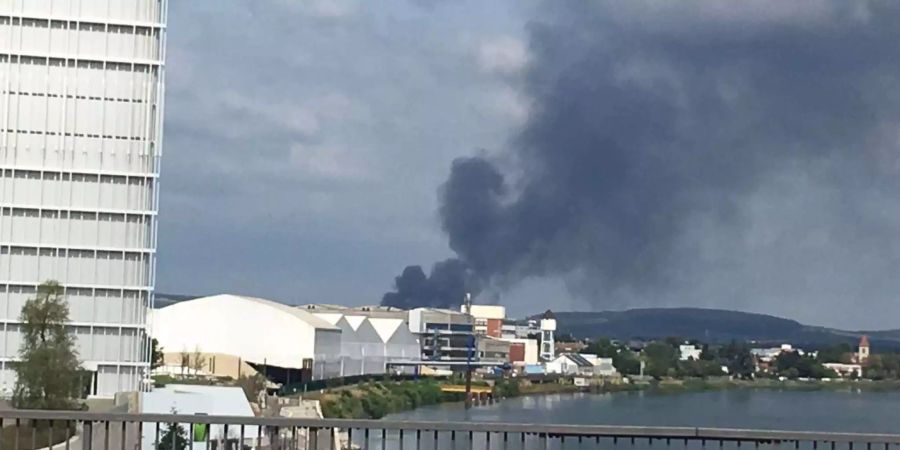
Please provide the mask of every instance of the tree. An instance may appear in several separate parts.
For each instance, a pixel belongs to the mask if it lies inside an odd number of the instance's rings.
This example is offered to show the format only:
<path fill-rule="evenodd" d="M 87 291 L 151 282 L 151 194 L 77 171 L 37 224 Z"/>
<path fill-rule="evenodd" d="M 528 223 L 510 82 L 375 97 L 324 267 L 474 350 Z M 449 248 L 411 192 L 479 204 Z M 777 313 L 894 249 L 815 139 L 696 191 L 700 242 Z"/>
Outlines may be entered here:
<path fill-rule="evenodd" d="M 60 410 L 77 408 L 82 387 L 81 382 L 80 364 L 73 339 L 68 332 L 65 325 L 69 319 L 68 305 L 64 296 L 64 288 L 55 281 L 47 281 L 38 287 L 36 297 L 27 301 L 23 307 L 20 316 L 23 339 L 19 352 L 20 361 L 15 364 L 17 379 L 13 395 L 13 404 L 16 408 Z"/>
<path fill-rule="evenodd" d="M 614 357 L 618 353 L 620 349 L 613 345 L 609 339 L 603 338 L 599 338 L 588 345 L 585 349 L 585 353 L 595 354 L 599 357 L 610 358 Z"/>
<path fill-rule="evenodd" d="M 849 356 L 853 351 L 850 345 L 846 343 L 845 343 L 823 348 L 818 351 L 816 359 L 821 363 L 849 362 Z"/>
<path fill-rule="evenodd" d="M 701 359 L 697 360 L 690 359 L 686 361 L 679 361 L 677 366 L 679 374 L 686 377 L 696 377 L 703 378 L 713 376 L 721 376 L 725 374 L 722 370 L 722 365 L 715 361 Z"/>
<path fill-rule="evenodd" d="M 796 378 L 800 377 L 807 378 L 832 378 L 838 376 L 831 370 L 826 368 L 816 360 L 809 356 L 802 356 L 797 352 L 783 352 L 777 356 L 775 361 L 777 371 L 779 374 L 788 378 Z"/>
<path fill-rule="evenodd" d="M 190 359 L 190 366 L 195 376 L 200 374 L 206 367 L 206 359 L 201 351 L 199 347 L 195 347 L 193 354 Z"/>
<path fill-rule="evenodd" d="M 151 370 L 160 367 L 164 365 L 164 348 L 160 347 L 157 339 L 153 338 L 151 341 Z"/>
<path fill-rule="evenodd" d="M 251 376 L 242 375 L 237 381 L 237 385 L 241 387 L 244 392 L 246 397 L 249 402 L 256 402 L 260 392 L 265 390 L 267 386 L 267 382 L 266 378 L 259 374 L 255 374 Z"/>
<path fill-rule="evenodd" d="M 185 349 L 180 352 L 180 361 L 181 375 L 184 376 L 187 369 L 189 369 L 191 365 L 191 354 Z"/>
<path fill-rule="evenodd" d="M 640 374 L 640 361 L 635 353 L 628 349 L 622 349 L 612 357 L 614 367 L 622 374 L 629 375 Z"/>
<path fill-rule="evenodd" d="M 644 350 L 644 356 L 647 362 L 646 373 L 651 376 L 658 378 L 670 375 L 670 369 L 674 369 L 677 361 L 677 353 L 675 347 L 666 342 L 661 342 L 657 341 L 649 344 Z"/>
<path fill-rule="evenodd" d="M 730 343 L 718 349 L 718 355 L 721 363 L 728 368 L 729 373 L 739 378 L 751 378 L 755 372 L 755 363 L 749 347 L 746 343 L 739 343 L 735 341 L 731 341 Z"/>
<path fill-rule="evenodd" d="M 157 445 L 156 450 L 185 450 L 188 446 L 188 442 L 187 435 L 183 427 L 177 423 L 169 423 L 165 431 L 160 437 Z M 177 414 L 177 411 L 173 409 L 171 414 Z"/>

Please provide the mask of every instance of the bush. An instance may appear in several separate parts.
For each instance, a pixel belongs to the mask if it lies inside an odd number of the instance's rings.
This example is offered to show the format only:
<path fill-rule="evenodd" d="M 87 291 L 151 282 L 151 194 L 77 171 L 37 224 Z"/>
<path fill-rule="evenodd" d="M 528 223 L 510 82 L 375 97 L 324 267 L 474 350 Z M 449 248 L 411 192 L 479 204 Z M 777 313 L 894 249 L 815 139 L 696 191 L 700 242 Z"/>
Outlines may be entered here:
<path fill-rule="evenodd" d="M 421 406 L 439 403 L 445 398 L 438 383 L 430 380 L 420 381 L 366 383 L 354 389 L 345 389 L 338 392 L 332 392 L 322 397 L 321 402 L 323 414 L 328 418 L 379 419 L 388 414 L 411 409 Z"/>

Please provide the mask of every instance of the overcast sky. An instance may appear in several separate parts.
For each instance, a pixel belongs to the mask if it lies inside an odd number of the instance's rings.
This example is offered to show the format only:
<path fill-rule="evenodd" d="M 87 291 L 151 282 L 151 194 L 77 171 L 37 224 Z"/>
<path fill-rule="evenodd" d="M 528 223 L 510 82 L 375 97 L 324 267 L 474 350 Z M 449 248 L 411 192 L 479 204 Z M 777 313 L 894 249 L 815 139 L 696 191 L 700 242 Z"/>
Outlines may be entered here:
<path fill-rule="evenodd" d="M 489 294 L 518 315 L 540 311 L 684 305 L 729 308 L 781 315 L 809 323 L 854 328 L 899 328 L 900 207 L 897 203 L 898 141 L 897 62 L 893 45 L 900 34 L 900 13 L 869 8 L 866 3 L 761 1 L 739 7 L 732 1 L 699 0 L 674 9 L 667 1 L 597 2 L 597 6 L 569 8 L 564 2 L 433 0 L 283 0 L 264 2 L 170 1 L 157 292 L 189 294 L 238 293 L 294 303 L 376 304 L 408 263 L 426 265 L 454 255 L 442 226 L 438 191 L 456 158 L 474 156 L 492 161 L 522 193 L 586 164 L 585 147 L 599 169 L 632 158 L 566 141 L 581 132 L 594 143 L 629 127 L 611 142 L 642 147 L 640 166 L 652 173 L 664 142 L 666 183 L 645 189 L 641 178 L 627 177 L 605 193 L 609 183 L 575 183 L 588 206 L 554 230 L 605 248 L 591 226 L 618 232 L 635 224 L 597 218 L 596 211 L 623 189 L 642 190 L 637 209 L 610 208 L 613 214 L 665 215 L 675 221 L 662 246 L 645 230 L 621 240 L 616 252 L 647 254 L 646 242 L 629 247 L 630 238 L 653 242 L 654 263 L 622 261 L 627 270 L 612 270 L 608 252 L 575 250 L 576 259 L 560 265 L 554 250 L 515 259 Z M 601 119 L 636 102 L 634 113 L 655 124 L 651 132 L 627 118 Z M 579 110 L 589 131 L 546 125 Z M 580 241 L 552 236 L 537 240 L 565 253 Z M 742 152 L 737 163 L 726 152 L 710 166 L 708 156 L 720 147 Z M 574 148 L 561 175 L 550 153 L 564 155 Z M 703 181 L 712 166 L 726 180 Z M 656 277 L 636 277 L 634 267 L 645 268 Z M 633 284 L 647 282 L 659 289 L 643 290 Z"/>

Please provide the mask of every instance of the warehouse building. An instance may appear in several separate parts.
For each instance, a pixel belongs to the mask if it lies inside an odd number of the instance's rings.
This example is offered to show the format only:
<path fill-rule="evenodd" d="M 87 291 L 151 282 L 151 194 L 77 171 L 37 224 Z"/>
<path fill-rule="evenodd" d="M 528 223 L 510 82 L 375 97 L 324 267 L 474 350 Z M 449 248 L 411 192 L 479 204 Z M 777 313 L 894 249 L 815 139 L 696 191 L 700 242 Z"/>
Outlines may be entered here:
<path fill-rule="evenodd" d="M 408 312 L 397 308 L 378 306 L 348 307 L 323 304 L 311 304 L 298 307 L 340 328 L 342 333 L 341 343 L 340 366 L 342 376 L 379 373 L 385 373 L 391 360 L 402 360 L 417 359 L 420 353 L 417 338 L 409 330 L 407 324 Z"/>
<path fill-rule="evenodd" d="M 231 355 L 263 372 L 274 381 L 284 383 L 299 381 L 331 378 L 340 376 L 341 328 L 306 311 L 266 299 L 224 294 L 184 301 L 154 311 L 152 322 L 153 335 L 167 354 L 174 353 L 213 355 Z M 213 367 L 204 367 L 209 372 Z"/>
<path fill-rule="evenodd" d="M 429 308 L 417 308 L 409 311 L 409 329 L 420 340 L 421 356 L 422 360 L 447 361 L 465 361 L 477 355 L 477 344 L 474 332 L 474 320 L 471 315 L 447 309 Z"/>

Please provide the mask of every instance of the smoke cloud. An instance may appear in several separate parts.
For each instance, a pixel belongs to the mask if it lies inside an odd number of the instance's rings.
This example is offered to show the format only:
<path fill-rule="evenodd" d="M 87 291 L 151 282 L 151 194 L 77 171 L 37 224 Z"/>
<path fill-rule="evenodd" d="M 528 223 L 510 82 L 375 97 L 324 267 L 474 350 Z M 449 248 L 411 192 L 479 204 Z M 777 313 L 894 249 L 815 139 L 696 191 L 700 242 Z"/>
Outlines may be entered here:
<path fill-rule="evenodd" d="M 481 284 L 502 287 L 531 276 L 562 276 L 573 294 L 601 307 L 668 302 L 752 302 L 760 295 L 815 304 L 823 286 L 835 286 L 845 296 L 889 297 L 898 283 L 871 285 L 871 277 L 889 277 L 900 257 L 880 244 L 900 238 L 900 212 L 895 205 L 878 203 L 900 194 L 897 179 L 900 157 L 900 55 L 894 46 L 900 37 L 900 4 L 826 1 L 797 4 L 774 1 L 727 3 L 709 0 L 675 3 L 648 1 L 617 2 L 547 2 L 529 28 L 530 60 L 521 90 L 532 102 L 530 119 L 505 152 L 457 159 L 441 192 L 441 219 L 452 249 Z M 407 271 L 396 283 L 404 302 L 426 300 L 400 288 Z"/>
<path fill-rule="evenodd" d="M 461 305 L 467 292 L 476 296 L 480 290 L 471 271 L 463 261 L 456 259 L 449 259 L 436 263 L 433 267 L 428 277 L 420 266 L 407 266 L 400 275 L 395 278 L 395 292 L 386 293 L 382 299 L 382 305 L 408 309 L 422 306 L 451 307 Z"/>

